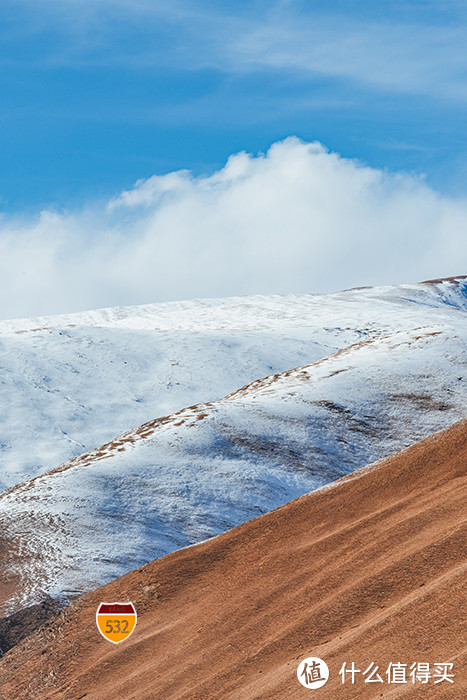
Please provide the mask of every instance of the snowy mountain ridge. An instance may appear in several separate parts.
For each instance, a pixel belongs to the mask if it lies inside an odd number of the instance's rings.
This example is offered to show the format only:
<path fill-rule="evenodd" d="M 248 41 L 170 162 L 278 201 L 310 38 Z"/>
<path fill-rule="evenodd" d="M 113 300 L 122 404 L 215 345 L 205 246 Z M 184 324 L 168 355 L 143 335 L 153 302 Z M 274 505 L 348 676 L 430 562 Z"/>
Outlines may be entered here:
<path fill-rule="evenodd" d="M 467 355 L 465 282 L 444 283 L 378 290 L 357 290 L 309 300 L 316 314 L 309 313 L 306 331 L 312 354 L 321 354 L 310 362 L 248 382 L 220 399 L 200 402 L 162 417 L 156 417 L 91 451 L 0 494 L 0 528 L 9 537 L 11 556 L 8 573 L 20 582 L 3 606 L 6 613 L 37 601 L 45 595 L 66 598 L 104 583 L 154 558 L 219 533 L 409 445 L 467 415 Z M 290 341 L 290 327 L 296 330 L 297 356 L 303 351 L 303 335 L 298 343 L 299 312 L 283 338 L 274 300 L 275 336 L 285 349 Z M 339 348 L 337 341 L 340 333 L 356 341 Z M 324 338 L 336 342 L 332 352 L 325 353 Z M 266 362 L 270 345 L 263 348 Z"/>
<path fill-rule="evenodd" d="M 195 403 L 215 401 L 258 378 L 308 364 L 362 340 L 413 328 L 419 325 L 448 323 L 467 309 L 466 282 L 459 277 L 458 281 L 351 290 L 325 296 L 302 295 L 245 297 L 177 302 L 85 312 L 75 314 L 0 322 L 0 488 L 7 488 L 46 471 L 65 461 L 97 447 L 125 431 L 160 416 L 173 413 Z"/>

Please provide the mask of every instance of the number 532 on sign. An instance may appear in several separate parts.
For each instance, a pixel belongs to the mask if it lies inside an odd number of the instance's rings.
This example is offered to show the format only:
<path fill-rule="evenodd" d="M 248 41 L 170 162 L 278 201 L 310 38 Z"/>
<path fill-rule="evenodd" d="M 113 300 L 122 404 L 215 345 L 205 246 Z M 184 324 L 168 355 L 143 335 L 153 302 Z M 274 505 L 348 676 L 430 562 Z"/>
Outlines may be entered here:
<path fill-rule="evenodd" d="M 132 603 L 109 603 L 101 602 L 97 610 L 96 617 L 97 627 L 104 638 L 113 643 L 118 644 L 126 640 L 131 634 L 136 626 L 137 616 L 136 609 Z"/>

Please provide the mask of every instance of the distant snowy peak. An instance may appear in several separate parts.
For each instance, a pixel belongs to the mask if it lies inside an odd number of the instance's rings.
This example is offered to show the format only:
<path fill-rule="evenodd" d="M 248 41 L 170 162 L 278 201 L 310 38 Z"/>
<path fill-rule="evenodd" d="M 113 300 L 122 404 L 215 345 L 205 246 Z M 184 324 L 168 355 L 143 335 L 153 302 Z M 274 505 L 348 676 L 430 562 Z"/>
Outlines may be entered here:
<path fill-rule="evenodd" d="M 436 289 L 439 296 L 443 303 L 456 307 L 462 310 L 467 310 L 467 275 L 434 280 L 429 280 L 422 283 Z"/>
<path fill-rule="evenodd" d="M 310 312 L 324 304 L 327 309 L 340 305 L 357 302 L 367 306 L 383 303 L 418 303 L 429 306 L 438 307 L 445 304 L 467 310 L 467 275 L 425 281 L 421 283 L 392 286 L 360 287 L 324 295 L 311 294 L 287 295 L 258 295 L 222 298 L 198 299 L 186 301 L 164 302 L 124 307 L 111 307 L 95 310 L 48 316 L 0 321 L 0 335 L 31 331 L 36 332 L 47 329 L 86 326 L 140 328 L 163 331 L 196 329 L 201 324 L 203 329 L 217 330 L 223 328 L 246 330 L 267 327 L 268 322 L 276 322 L 279 313 L 282 323 L 296 322 L 299 315 L 304 324 Z"/>
<path fill-rule="evenodd" d="M 453 276 L 441 278 L 426 280 L 422 281 L 421 284 L 441 284 L 445 283 L 454 284 L 461 284 L 466 283 L 467 279 L 467 275 L 456 275 L 458 276 Z"/>

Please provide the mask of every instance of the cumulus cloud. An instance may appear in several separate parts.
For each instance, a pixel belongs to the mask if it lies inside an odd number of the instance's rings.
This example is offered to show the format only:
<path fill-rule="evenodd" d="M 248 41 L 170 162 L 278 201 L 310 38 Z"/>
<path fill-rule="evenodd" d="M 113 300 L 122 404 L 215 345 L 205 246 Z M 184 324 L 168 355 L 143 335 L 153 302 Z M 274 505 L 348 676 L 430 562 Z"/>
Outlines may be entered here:
<path fill-rule="evenodd" d="M 88 308 L 198 297 L 261 293 L 321 293 L 362 285 L 399 283 L 463 273 L 467 271 L 467 201 L 448 198 L 432 190 L 420 177 L 383 172 L 327 151 L 322 145 L 291 138 L 273 145 L 267 153 L 254 156 L 243 153 L 232 155 L 224 167 L 213 175 L 195 177 L 188 171 L 179 171 L 137 182 L 133 189 L 123 192 L 109 202 L 91 204 L 79 211 L 61 213 L 43 212 L 33 221 L 14 218 L 0 220 L 0 277 L 2 281 L 0 316 L 6 318 L 72 311 Z"/>

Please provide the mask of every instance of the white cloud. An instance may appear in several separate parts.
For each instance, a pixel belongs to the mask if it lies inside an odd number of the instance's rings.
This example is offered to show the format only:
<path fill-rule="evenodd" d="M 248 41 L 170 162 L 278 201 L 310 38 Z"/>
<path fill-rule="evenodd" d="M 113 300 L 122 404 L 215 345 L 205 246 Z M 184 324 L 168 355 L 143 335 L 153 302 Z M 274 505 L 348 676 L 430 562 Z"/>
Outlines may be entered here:
<path fill-rule="evenodd" d="M 267 154 L 254 157 L 243 153 L 232 156 L 224 168 L 208 177 L 193 177 L 187 170 L 149 178 L 107 203 L 90 205 L 83 210 L 61 214 L 44 212 L 34 221 L 0 220 L 0 278 L 2 282 L 0 316 L 4 318 L 173 299 L 255 293 L 326 292 L 359 285 L 398 283 L 467 272 L 467 202 L 442 196 L 417 177 L 386 173 L 326 151 L 322 146 L 289 139 L 273 145 Z"/>

